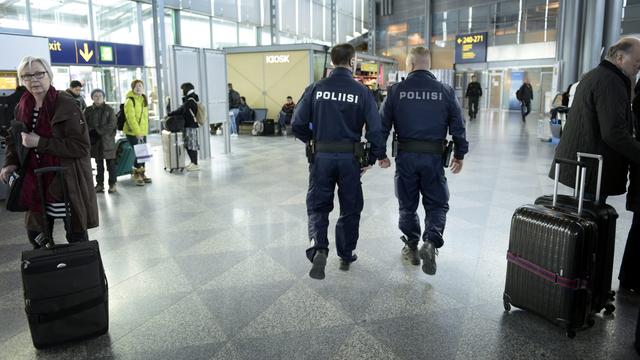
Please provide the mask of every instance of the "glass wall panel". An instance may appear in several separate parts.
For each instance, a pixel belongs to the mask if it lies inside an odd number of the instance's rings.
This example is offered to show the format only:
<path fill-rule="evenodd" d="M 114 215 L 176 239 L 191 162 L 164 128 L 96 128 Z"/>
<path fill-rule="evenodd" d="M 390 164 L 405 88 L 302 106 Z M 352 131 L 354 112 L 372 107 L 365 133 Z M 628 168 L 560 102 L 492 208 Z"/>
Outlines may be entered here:
<path fill-rule="evenodd" d="M 311 4 L 310 0 L 298 0 L 298 36 L 306 38 L 311 38 L 311 29 L 312 23 L 315 19 L 310 18 Z"/>
<path fill-rule="evenodd" d="M 230 20 L 237 21 L 238 17 L 237 5 L 236 0 L 214 0 L 214 16 Z"/>
<path fill-rule="evenodd" d="M 206 48 L 211 48 L 211 36 L 210 17 L 199 15 L 182 11 L 180 14 L 181 39 L 182 45 L 187 46 Z"/>
<path fill-rule="evenodd" d="M 281 31 L 287 32 L 291 34 L 296 34 L 296 0 L 278 0 L 278 7 L 279 29 Z"/>
<path fill-rule="evenodd" d="M 143 30 L 144 42 L 143 46 L 145 59 L 145 65 L 153 67 L 155 66 L 155 34 L 153 26 L 153 17 L 151 5 L 142 4 Z M 168 9 L 165 9 L 165 41 L 167 48 L 175 44 L 174 28 L 173 21 L 172 10 Z"/>
<path fill-rule="evenodd" d="M 472 7 L 471 26 L 471 32 L 483 32 L 488 31 L 490 26 L 491 10 L 493 6 L 489 5 L 485 5 L 483 6 L 478 6 Z"/>
<path fill-rule="evenodd" d="M 256 27 L 251 25 L 247 25 L 239 24 L 238 27 L 239 37 L 238 46 L 256 46 L 257 44 Z"/>
<path fill-rule="evenodd" d="M 213 48 L 219 48 L 237 46 L 238 40 L 237 32 L 236 23 L 220 19 L 212 18 L 213 40 Z M 216 5 L 217 7 L 217 0 Z"/>
<path fill-rule="evenodd" d="M 261 25 L 261 13 L 260 0 L 237 0 L 240 4 L 241 14 L 240 13 L 241 22 L 256 25 Z"/>
<path fill-rule="evenodd" d="M 118 0 L 92 0 L 93 8 L 96 40 L 123 43 L 140 44 L 137 16 L 137 7 L 135 2 Z"/>
<path fill-rule="evenodd" d="M 322 2 L 317 0 L 313 0 L 313 21 L 312 38 L 320 40 L 325 40 L 327 39 L 325 34 L 326 30 L 326 13 L 327 15 L 326 8 L 322 7 Z"/>
<path fill-rule="evenodd" d="M 515 1 L 511 1 L 501 2 L 496 4 L 497 8 L 495 20 L 495 29 L 494 45 L 502 45 L 515 44 L 519 43 L 518 23 L 520 11 L 519 10 L 519 1 Z"/>
<path fill-rule="evenodd" d="M 271 25 L 270 0 L 258 0 L 260 1 L 262 10 L 261 15 L 261 25 L 263 26 L 267 26 Z"/>
<path fill-rule="evenodd" d="M 38 35 L 51 37 L 75 38 L 80 39 L 91 39 L 91 31 L 89 25 L 89 14 L 88 0 L 60 0 L 56 1 L 48 0 L 30 0 L 31 13 L 32 19 L 32 31 L 34 35 Z"/>
<path fill-rule="evenodd" d="M 28 29 L 28 23 L 26 7 L 26 0 L 0 0 L 0 28 Z"/>

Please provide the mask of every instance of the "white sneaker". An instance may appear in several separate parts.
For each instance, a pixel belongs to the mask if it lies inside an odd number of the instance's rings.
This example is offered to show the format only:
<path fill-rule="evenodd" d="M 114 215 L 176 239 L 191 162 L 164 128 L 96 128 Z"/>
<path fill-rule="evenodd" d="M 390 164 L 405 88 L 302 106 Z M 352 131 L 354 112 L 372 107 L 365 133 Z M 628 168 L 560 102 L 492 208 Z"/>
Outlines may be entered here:
<path fill-rule="evenodd" d="M 283 136 L 287 136 L 287 132 L 285 129 L 283 132 Z"/>
<path fill-rule="evenodd" d="M 186 166 L 186 170 L 189 171 L 200 171 L 200 169 L 199 165 L 191 163 L 190 164 Z"/>

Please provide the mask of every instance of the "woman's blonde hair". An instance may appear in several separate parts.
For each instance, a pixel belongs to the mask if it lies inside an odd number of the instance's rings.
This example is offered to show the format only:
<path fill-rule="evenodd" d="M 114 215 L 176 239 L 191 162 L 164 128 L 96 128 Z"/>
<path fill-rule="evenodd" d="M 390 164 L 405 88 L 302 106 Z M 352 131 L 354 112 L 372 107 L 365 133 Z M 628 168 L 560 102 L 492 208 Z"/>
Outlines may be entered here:
<path fill-rule="evenodd" d="M 53 72 L 48 60 L 40 57 L 25 56 L 20 62 L 17 68 L 17 72 L 21 83 L 23 83 L 21 77 L 22 72 L 27 66 L 31 67 L 33 62 L 37 62 L 41 63 L 48 75 L 51 81 L 53 78 Z"/>

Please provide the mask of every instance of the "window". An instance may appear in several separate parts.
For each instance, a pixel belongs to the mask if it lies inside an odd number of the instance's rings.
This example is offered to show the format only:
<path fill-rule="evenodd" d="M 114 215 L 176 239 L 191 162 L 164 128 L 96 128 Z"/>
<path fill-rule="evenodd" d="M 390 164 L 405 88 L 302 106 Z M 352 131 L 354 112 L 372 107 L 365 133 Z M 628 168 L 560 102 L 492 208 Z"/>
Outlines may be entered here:
<path fill-rule="evenodd" d="M 239 38 L 238 45 L 241 46 L 256 46 L 257 41 L 256 36 L 256 27 L 251 25 L 247 25 L 239 24 L 238 27 L 239 34 Z"/>
<path fill-rule="evenodd" d="M 238 42 L 237 30 L 236 23 L 220 19 L 213 18 L 212 20 L 213 48 L 217 48 L 230 47 L 237 46 Z M 216 7 L 218 2 L 216 0 Z"/>
<path fill-rule="evenodd" d="M 260 0 L 237 0 L 240 5 L 240 21 L 243 23 L 255 25 L 261 25 L 261 15 Z M 269 1 L 267 0 L 267 4 Z"/>
<path fill-rule="evenodd" d="M 180 13 L 181 37 L 181 44 L 185 46 L 189 46 L 203 48 L 211 48 L 211 36 L 210 19 L 209 17 L 183 11 Z"/>
<path fill-rule="evenodd" d="M 142 4 L 143 31 L 144 39 L 143 50 L 144 48 L 145 64 L 148 66 L 155 67 L 155 32 L 153 26 L 153 14 L 151 5 Z M 165 19 L 165 43 L 168 48 L 175 43 L 174 38 L 174 27 L 173 23 L 172 10 L 166 8 L 164 17 Z"/>
<path fill-rule="evenodd" d="M 34 35 L 40 35 L 50 37 L 77 38 L 78 39 L 91 39 L 91 31 L 89 25 L 88 12 L 89 14 L 88 0 L 60 0 L 56 1 L 46 0 L 30 0 L 31 13 L 32 17 L 32 31 Z"/>
<path fill-rule="evenodd" d="M 222 18 L 234 21 L 238 21 L 238 8 L 236 0 L 214 0 L 214 8 L 213 15 L 216 17 Z M 242 1 L 244 0 L 237 0 Z"/>
<path fill-rule="evenodd" d="M 520 7 L 520 1 L 516 0 L 512 1 L 503 2 L 496 4 L 497 10 L 495 20 L 495 38 L 494 36 L 495 45 L 500 45 L 515 44 L 519 43 L 519 38 L 521 29 L 519 29 Z"/>
<path fill-rule="evenodd" d="M 97 39 L 101 41 L 105 41 L 136 44 L 140 43 L 137 17 L 137 9 L 136 2 L 116 0 L 92 0 L 96 31 L 95 34 Z"/>
<path fill-rule="evenodd" d="M 28 29 L 28 23 L 26 7 L 26 0 L 0 0 L 0 28 Z"/>

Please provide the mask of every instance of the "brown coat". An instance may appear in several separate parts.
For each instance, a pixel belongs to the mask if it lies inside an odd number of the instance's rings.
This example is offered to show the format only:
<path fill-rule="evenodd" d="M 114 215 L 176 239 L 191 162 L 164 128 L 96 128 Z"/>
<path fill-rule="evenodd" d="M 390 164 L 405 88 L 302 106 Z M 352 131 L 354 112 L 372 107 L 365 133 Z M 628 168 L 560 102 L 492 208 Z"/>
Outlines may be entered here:
<path fill-rule="evenodd" d="M 97 227 L 99 223 L 97 201 L 93 182 L 90 155 L 90 145 L 87 125 L 80 109 L 73 98 L 62 90 L 58 94 L 51 123 L 53 138 L 40 138 L 37 148 L 38 152 L 51 154 L 59 158 L 61 166 L 67 168 L 64 178 L 68 189 L 72 218 L 72 231 L 78 232 Z M 42 231 L 42 213 L 27 211 L 25 217 L 27 230 Z M 8 136 L 6 160 L 6 165 L 18 165 L 14 145 Z M 62 199 L 62 184 L 58 181 L 53 181 L 48 189 L 49 193 L 57 199 Z"/>
<path fill-rule="evenodd" d="M 95 134 L 95 140 L 91 147 L 91 157 L 98 159 L 116 159 L 116 150 L 115 139 L 117 128 L 117 121 L 113 108 L 106 104 L 100 106 L 93 105 L 86 108 L 84 112 L 84 116 L 87 122 L 90 133 L 92 130 Z"/>

